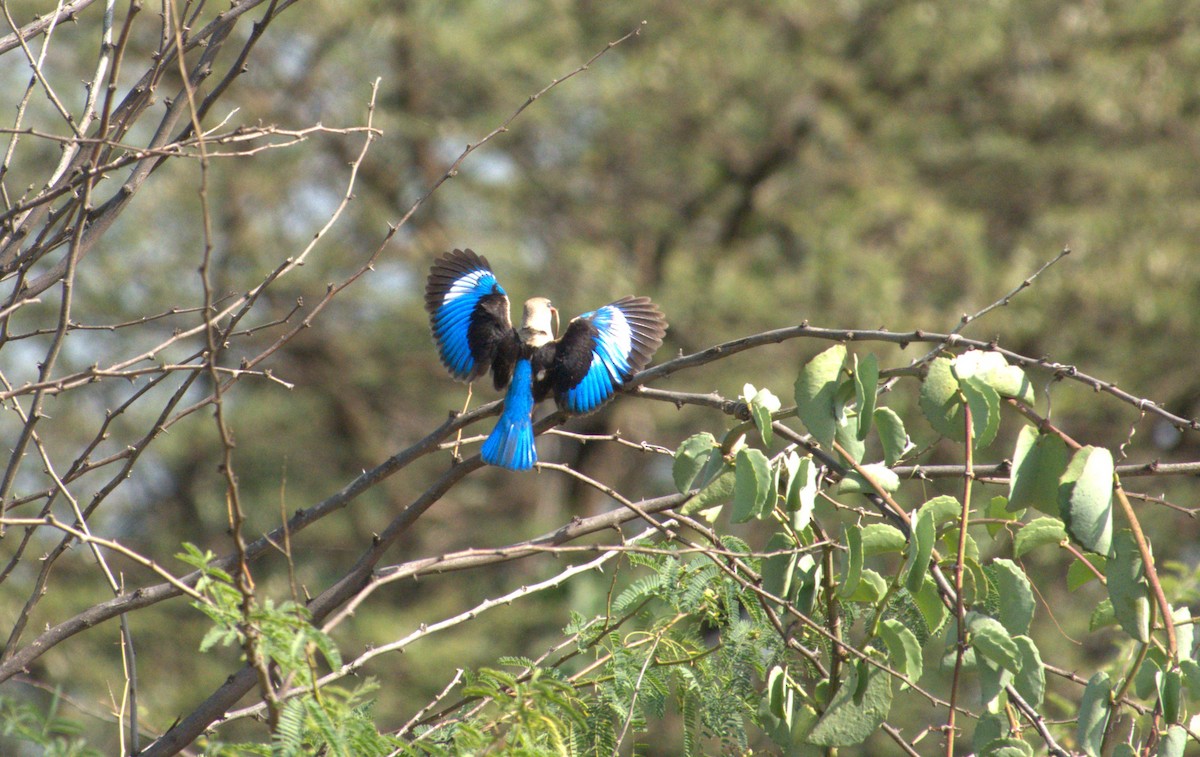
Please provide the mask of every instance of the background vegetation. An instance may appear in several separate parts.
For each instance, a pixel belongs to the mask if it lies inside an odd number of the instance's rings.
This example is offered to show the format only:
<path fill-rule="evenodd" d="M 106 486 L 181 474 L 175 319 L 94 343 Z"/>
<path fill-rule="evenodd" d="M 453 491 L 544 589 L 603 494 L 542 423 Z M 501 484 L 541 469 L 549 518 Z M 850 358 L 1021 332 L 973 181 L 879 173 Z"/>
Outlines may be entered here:
<path fill-rule="evenodd" d="M 467 395 L 438 365 L 421 304 L 425 272 L 438 251 L 467 246 L 489 257 L 514 301 L 542 293 L 573 314 L 633 292 L 654 298 L 672 323 L 658 362 L 787 326 L 952 332 L 1055 366 L 1025 365 L 1037 418 L 1133 467 L 1161 460 L 1158 476 L 1127 485 L 1171 604 L 1195 602 L 1195 469 L 1164 464 L 1200 460 L 1196 347 L 1200 330 L 1199 29 L 1189 4 L 1162 2 L 479 2 L 42 0 L 4 3 L 0 34 L 4 158 L 0 168 L 0 438 L 4 443 L 0 593 L 5 754 L 53 741 L 55 749 L 237 751 L 341 723 L 361 730 L 326 738 L 387 752 L 467 694 L 492 702 L 435 749 L 556 749 L 555 737 L 653 754 L 796 750 L 757 704 L 779 680 L 821 712 L 837 694 L 815 689 L 836 648 L 770 616 L 771 603 L 721 549 L 768 561 L 784 532 L 832 560 L 823 578 L 847 578 L 846 531 L 880 521 L 870 502 L 846 491 L 818 500 L 814 533 L 789 520 L 786 474 L 777 521 L 763 500 L 747 523 L 674 521 L 678 542 L 647 532 L 648 550 L 563 552 L 570 545 L 615 544 L 648 528 L 621 500 L 657 510 L 684 504 L 674 450 L 707 430 L 743 472 L 737 437 L 781 465 L 817 416 L 778 418 L 798 436 L 765 440 L 749 421 L 747 381 L 792 405 L 800 367 L 846 334 L 800 329 L 650 375 L 644 391 L 538 439 L 544 470 L 523 476 L 478 466 L 469 442 L 454 466 L 455 440 L 487 432 L 493 394 L 476 385 L 470 414 L 446 424 Z M 1160 611 L 1153 645 L 1124 627 L 1092 623 L 1104 586 L 1068 584 L 1071 549 L 1045 546 L 1019 556 L 1038 598 L 1029 634 L 1046 663 L 1083 679 L 1048 673 L 1042 713 L 1068 751 L 1090 743 L 1076 727 L 1086 679 L 1105 670 L 1117 684 L 1157 665 L 1113 714 L 1108 738 L 1153 745 L 1184 656 L 1170 657 Z M 1009 489 L 1003 466 L 965 486 L 966 444 L 921 411 L 923 359 L 945 340 L 898 339 L 854 333 L 853 356 L 878 355 L 885 394 L 915 445 L 900 465 L 957 465 L 948 477 L 905 482 L 893 496 L 907 513 L 939 494 L 972 495 L 978 519 Z M 921 754 L 943 753 L 951 689 L 975 717 L 987 709 L 973 673 L 955 685 L 954 661 L 939 665 L 954 628 L 922 634 L 927 687 L 942 703 L 897 690 L 887 726 Z M 820 628 L 838 618 L 863 650 L 875 616 L 917 622 L 912 604 L 856 610 L 812 574 Z M 976 466 L 1010 460 L 1027 418 L 1006 404 L 995 442 L 975 456 Z M 1012 531 L 977 526 L 978 566 L 1014 557 Z M 861 374 L 850 356 L 830 381 L 849 387 L 828 415 L 862 409 Z M 221 724 L 223 714 L 300 687 L 308 713 L 274 702 Z M 891 580 L 911 561 L 884 550 L 867 565 Z M 531 546 L 524 542 L 580 523 L 608 529 Z M 324 674 L 388 644 L 342 679 L 315 686 Z M 779 675 L 790 638 L 815 654 Z M 1050 261 L 1026 289 L 969 324 L 961 318 L 999 302 Z M 956 561 L 951 520 L 941 521 L 951 585 Z M 959 752 L 969 752 L 977 720 L 962 716 Z M 688 541 L 717 559 L 661 554 Z M 888 450 L 873 431 L 863 461 L 880 461 Z M 901 749 L 882 731 L 860 753 Z M 1131 392 L 1127 397 L 1078 379 L 1077 370 Z M 603 571 L 561 572 L 604 556 Z M 1022 712 L 1035 749 L 1048 749 Z"/>

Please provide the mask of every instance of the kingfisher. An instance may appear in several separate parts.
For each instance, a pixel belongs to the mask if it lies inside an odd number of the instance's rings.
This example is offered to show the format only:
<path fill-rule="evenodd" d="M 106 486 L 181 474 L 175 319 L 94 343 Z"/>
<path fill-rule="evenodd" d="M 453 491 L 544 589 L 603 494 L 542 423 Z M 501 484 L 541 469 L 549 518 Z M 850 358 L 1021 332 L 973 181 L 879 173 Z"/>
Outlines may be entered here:
<path fill-rule="evenodd" d="M 612 398 L 618 389 L 645 367 L 662 343 L 668 324 L 660 310 L 647 297 L 627 296 L 571 320 L 561 338 L 556 338 L 558 312 L 549 299 L 538 296 L 525 301 L 521 328 L 512 327 L 508 296 L 498 282 L 486 258 L 469 249 L 455 249 L 437 256 L 428 277 L 424 301 L 441 361 L 455 379 L 470 382 L 490 372 L 496 390 L 506 390 L 501 417 L 481 448 L 483 462 L 512 470 L 530 470 L 537 460 L 532 423 L 533 407 L 552 393 L 558 408 L 573 415 L 591 414 Z"/>

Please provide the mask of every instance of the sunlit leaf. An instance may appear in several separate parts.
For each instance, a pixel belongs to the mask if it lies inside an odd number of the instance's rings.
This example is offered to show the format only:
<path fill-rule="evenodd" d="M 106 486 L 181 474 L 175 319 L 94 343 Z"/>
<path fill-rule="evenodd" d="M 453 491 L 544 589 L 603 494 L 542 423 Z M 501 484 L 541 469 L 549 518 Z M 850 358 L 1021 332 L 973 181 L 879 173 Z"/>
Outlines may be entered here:
<path fill-rule="evenodd" d="M 865 440 L 870 431 L 875 409 L 879 374 L 878 361 L 874 353 L 868 353 L 860 360 L 855 355 L 854 377 L 858 412 L 857 439 L 861 441 Z"/>
<path fill-rule="evenodd" d="M 881 463 L 873 463 L 861 466 L 871 478 L 884 492 L 891 493 L 896 491 L 900 485 L 900 480 L 897 474 Z M 865 493 L 875 493 L 876 489 L 864 476 L 857 471 L 848 471 L 845 477 L 837 484 L 836 491 L 840 494 Z"/>
<path fill-rule="evenodd" d="M 1065 443 L 1059 436 L 1052 434 L 1040 434 L 1031 426 L 1024 426 L 1019 433 L 1013 454 L 1012 471 L 1010 478 L 1008 510 L 1014 511 L 1032 507 L 1055 517 L 1060 517 L 1058 494 L 1059 483 L 1069 461 L 1069 452 Z"/>
<path fill-rule="evenodd" d="M 909 438 L 904 425 L 898 414 L 890 408 L 882 407 L 877 407 L 874 412 L 874 418 L 879 440 L 883 449 L 885 465 L 892 466 L 913 446 Z"/>
<path fill-rule="evenodd" d="M 838 415 L 835 403 L 841 370 L 847 354 L 844 344 L 836 344 L 816 356 L 804 366 L 795 384 L 794 391 L 798 416 L 813 437 L 825 448 L 831 448 L 838 421 Z"/>
<path fill-rule="evenodd" d="M 1111 453 L 1105 448 L 1087 446 L 1077 450 L 1060 480 L 1058 503 L 1066 529 L 1072 538 L 1087 549 L 1100 554 L 1108 554 L 1111 544 L 1112 533 L 1113 459 Z"/>
<path fill-rule="evenodd" d="M 959 389 L 959 383 L 953 372 L 951 359 L 940 357 L 931 361 L 927 374 L 922 383 L 919 403 L 923 413 L 935 431 L 945 437 L 959 441 L 964 440 L 964 430 L 962 418 L 962 401 Z"/>
<path fill-rule="evenodd" d="M 1036 547 L 1048 544 L 1058 544 L 1067 539 L 1067 535 L 1064 524 L 1056 518 L 1046 517 L 1040 517 L 1022 526 L 1015 537 L 1013 550 L 1015 557 L 1021 557 Z"/>

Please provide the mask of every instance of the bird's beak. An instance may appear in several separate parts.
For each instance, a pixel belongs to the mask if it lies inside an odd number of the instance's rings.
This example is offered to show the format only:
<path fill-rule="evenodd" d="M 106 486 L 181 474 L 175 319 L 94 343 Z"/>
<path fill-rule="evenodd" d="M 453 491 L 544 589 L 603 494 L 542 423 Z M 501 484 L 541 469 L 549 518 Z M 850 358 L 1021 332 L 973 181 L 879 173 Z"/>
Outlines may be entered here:
<path fill-rule="evenodd" d="M 552 336 L 557 339 L 557 333 L 559 329 L 559 317 L 558 310 L 554 307 L 550 305 L 550 310 L 553 318 L 554 330 Z"/>

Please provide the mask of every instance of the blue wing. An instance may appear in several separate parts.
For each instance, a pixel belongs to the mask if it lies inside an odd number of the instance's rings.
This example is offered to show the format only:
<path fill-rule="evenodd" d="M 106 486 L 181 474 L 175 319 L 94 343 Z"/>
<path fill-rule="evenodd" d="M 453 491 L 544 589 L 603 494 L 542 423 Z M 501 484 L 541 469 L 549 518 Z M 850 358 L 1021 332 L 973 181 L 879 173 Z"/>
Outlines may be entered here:
<path fill-rule="evenodd" d="M 457 380 L 473 380 L 493 368 L 497 389 L 507 384 L 517 337 L 509 319 L 509 303 L 506 293 L 498 283 L 486 259 L 469 250 L 456 250 L 440 255 L 432 267 L 427 281 L 425 306 L 430 315 L 431 328 L 441 361 Z"/>
<path fill-rule="evenodd" d="M 483 462 L 513 470 L 527 470 L 532 468 L 537 459 L 532 424 L 532 412 L 534 404 L 531 362 L 527 359 L 520 359 L 516 364 L 504 403 L 504 408 L 497 424 L 482 446 L 481 455 Z"/>
<path fill-rule="evenodd" d="M 554 390 L 556 402 L 561 409 L 574 414 L 586 414 L 594 411 L 610 399 L 618 388 L 644 367 L 661 344 L 667 325 L 664 316 L 649 299 L 642 297 L 627 297 L 573 319 L 557 344 L 547 380 Z"/>

